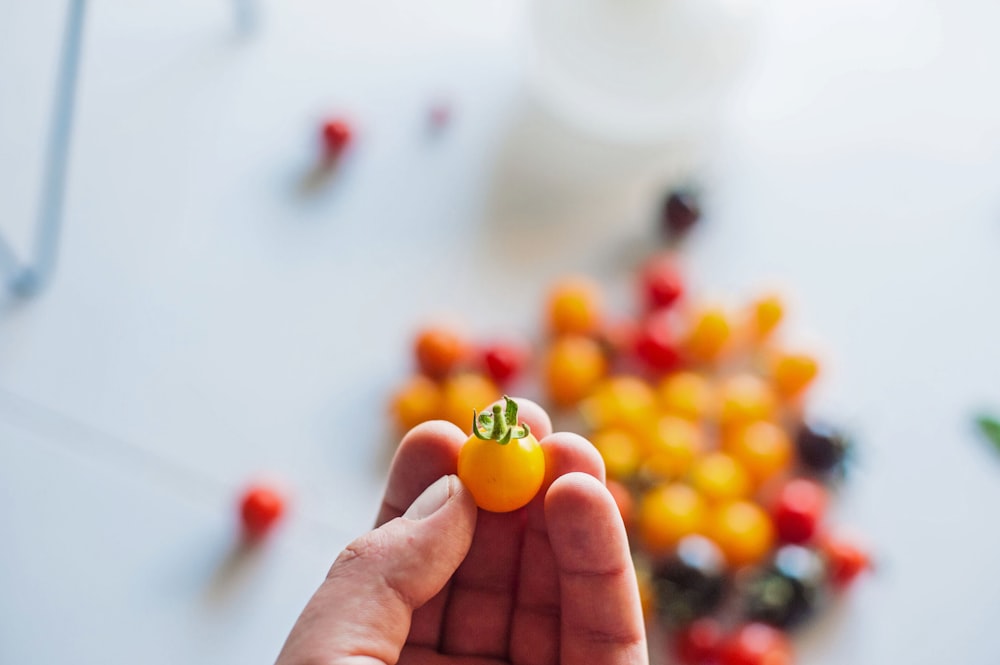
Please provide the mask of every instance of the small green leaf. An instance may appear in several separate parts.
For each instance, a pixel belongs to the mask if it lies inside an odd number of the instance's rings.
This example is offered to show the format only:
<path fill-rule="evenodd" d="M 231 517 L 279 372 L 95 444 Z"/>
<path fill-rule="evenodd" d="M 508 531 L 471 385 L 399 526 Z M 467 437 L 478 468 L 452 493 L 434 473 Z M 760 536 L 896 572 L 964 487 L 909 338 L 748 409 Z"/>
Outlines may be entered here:
<path fill-rule="evenodd" d="M 976 424 L 979 429 L 996 448 L 1000 451 L 1000 420 L 992 416 L 983 414 L 976 417 Z"/>

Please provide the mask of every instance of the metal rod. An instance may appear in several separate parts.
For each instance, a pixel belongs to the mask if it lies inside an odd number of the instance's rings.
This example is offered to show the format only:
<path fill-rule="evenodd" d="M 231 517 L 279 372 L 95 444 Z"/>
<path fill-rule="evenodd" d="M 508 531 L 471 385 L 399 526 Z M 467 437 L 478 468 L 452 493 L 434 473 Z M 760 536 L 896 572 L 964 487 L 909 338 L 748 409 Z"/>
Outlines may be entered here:
<path fill-rule="evenodd" d="M 11 282 L 11 287 L 16 294 L 25 297 L 33 295 L 46 285 L 55 268 L 63 217 L 67 172 L 78 81 L 83 28 L 85 20 L 86 0 L 71 0 L 65 26 L 60 68 L 56 85 L 54 110 L 47 149 L 46 164 L 33 252 L 33 261 L 22 269 Z"/>

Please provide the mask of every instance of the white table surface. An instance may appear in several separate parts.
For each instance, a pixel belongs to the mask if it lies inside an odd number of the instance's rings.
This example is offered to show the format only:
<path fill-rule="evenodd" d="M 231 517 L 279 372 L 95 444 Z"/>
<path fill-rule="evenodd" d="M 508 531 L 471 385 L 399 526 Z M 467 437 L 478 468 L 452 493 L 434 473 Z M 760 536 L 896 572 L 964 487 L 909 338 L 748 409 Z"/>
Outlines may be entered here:
<path fill-rule="evenodd" d="M 33 301 L 0 303 L 0 663 L 264 663 L 272 661 L 298 612 L 341 547 L 370 524 L 382 489 L 389 433 L 383 417 L 386 395 L 408 370 L 408 342 L 415 325 L 438 316 L 461 317 L 476 332 L 536 329 L 543 284 L 570 269 L 622 284 L 635 257 L 653 235 L 647 215 L 668 172 L 645 153 L 592 142 L 537 110 L 525 88 L 525 2 L 263 1 L 258 32 L 236 36 L 230 2 L 92 0 L 86 28 L 60 263 L 51 287 Z M 774 0 L 764 20 L 759 56 L 733 100 L 700 174 L 707 187 L 707 219 L 683 255 L 697 293 L 741 299 L 772 283 L 789 287 L 794 333 L 806 344 L 819 344 L 829 361 L 814 401 L 817 411 L 848 423 L 862 441 L 861 464 L 837 502 L 836 517 L 872 540 L 882 568 L 799 639 L 802 664 L 995 663 L 1000 649 L 1000 536 L 992 508 L 1000 505 L 1000 459 L 971 431 L 970 415 L 983 404 L 1000 408 L 1000 306 L 1000 42 L 995 38 L 1000 6 L 987 0 Z M 37 196 L 64 2 L 0 0 L 0 226 L 19 248 L 26 247 Z M 266 547 L 248 557 L 234 557 L 233 499 L 241 486 L 258 475 L 279 478 L 294 492 L 291 515 Z M 357 118 L 359 139 L 337 179 L 308 192 L 301 186 L 314 160 L 317 120 L 332 110 Z M 425 132 L 427 105 L 444 96 L 454 104 L 455 122 L 436 139 Z M 514 298 L 505 314 L 482 299 L 503 281 Z"/>

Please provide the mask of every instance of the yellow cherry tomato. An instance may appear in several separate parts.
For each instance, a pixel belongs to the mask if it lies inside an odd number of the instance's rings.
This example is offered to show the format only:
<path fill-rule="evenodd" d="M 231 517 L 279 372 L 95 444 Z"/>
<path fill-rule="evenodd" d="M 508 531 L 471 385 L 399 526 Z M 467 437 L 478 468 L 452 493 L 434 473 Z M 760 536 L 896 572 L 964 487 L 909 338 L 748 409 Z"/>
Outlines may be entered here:
<path fill-rule="evenodd" d="M 694 460 L 704 447 L 704 435 L 700 427 L 683 418 L 667 415 L 659 419 L 654 430 L 648 440 L 647 454 L 642 467 L 654 477 L 666 479 L 676 478 L 686 474 Z"/>
<path fill-rule="evenodd" d="M 759 485 L 788 468 L 792 460 L 793 446 L 790 437 L 782 427 L 775 423 L 767 421 L 757 421 L 743 426 L 726 434 L 723 440 L 724 447 L 734 458 L 740 461 L 754 482 Z"/>
<path fill-rule="evenodd" d="M 544 451 L 527 427 L 517 424 L 517 404 L 505 397 L 506 409 L 496 404 L 491 414 L 482 414 L 476 420 L 472 434 L 459 451 L 458 464 L 458 475 L 481 509 L 495 512 L 509 512 L 525 506 L 538 492 L 544 479 L 545 471 Z"/>
<path fill-rule="evenodd" d="M 747 495 L 751 489 L 751 479 L 741 463 L 731 456 L 723 452 L 713 452 L 696 460 L 691 471 L 691 484 L 710 502 L 726 501 L 741 498 Z"/>
<path fill-rule="evenodd" d="M 548 330 L 555 336 L 568 335 L 594 335 L 599 329 L 603 320 L 601 291 L 595 283 L 583 277 L 568 277 L 555 284 L 550 290 L 546 309 Z"/>
<path fill-rule="evenodd" d="M 691 328 L 685 340 L 684 348 L 688 355 L 698 361 L 709 362 L 716 360 L 724 350 L 731 336 L 732 328 L 728 315 L 721 307 L 709 307 L 696 315 Z"/>
<path fill-rule="evenodd" d="M 691 420 L 700 420 L 712 415 L 714 411 L 714 398 L 713 391 L 710 381 L 703 375 L 692 372 L 679 372 L 665 377 L 660 381 L 657 390 L 658 400 L 661 408 L 667 413 Z"/>
<path fill-rule="evenodd" d="M 723 429 L 754 421 L 772 418 L 777 408 L 777 400 L 771 386 L 758 376 L 751 374 L 738 374 L 723 381 L 719 388 L 719 422 Z"/>
<path fill-rule="evenodd" d="M 646 382 L 636 377 L 623 375 L 611 377 L 603 380 L 594 388 L 593 393 L 580 403 L 580 412 L 592 428 L 612 427 L 627 427 L 637 431 L 647 427 L 656 414 L 656 398 L 652 387 Z"/>
<path fill-rule="evenodd" d="M 391 410 L 398 428 L 404 431 L 408 430 L 423 422 L 441 417 L 443 397 L 441 387 L 434 381 L 424 375 L 417 375 L 410 378 L 393 396 Z"/>
<path fill-rule="evenodd" d="M 755 563 L 763 558 L 770 550 L 774 542 L 773 528 L 769 515 L 758 505 L 752 501 L 736 500 L 722 505 L 713 510 L 709 519 L 708 534 L 722 551 L 731 566 L 736 567 Z"/>
<path fill-rule="evenodd" d="M 780 353 L 774 359 L 772 365 L 772 379 L 776 392 L 782 397 L 788 399 L 797 397 L 811 384 L 818 374 L 819 370 L 819 364 L 815 358 L 809 355 L 800 353 Z"/>
<path fill-rule="evenodd" d="M 653 555 L 666 553 L 683 537 L 703 530 L 707 516 L 707 506 L 701 495 L 688 485 L 677 483 L 652 488 L 640 500 L 638 515 L 638 529 L 642 544 Z"/>
<path fill-rule="evenodd" d="M 442 398 L 441 417 L 459 426 L 464 431 L 468 433 L 473 412 L 490 404 L 500 398 L 501 392 L 497 386 L 489 379 L 481 374 L 473 373 L 461 373 L 449 377 L 442 383 Z"/>
<path fill-rule="evenodd" d="M 635 473 L 640 461 L 640 448 L 635 436 L 627 430 L 620 428 L 607 428 L 596 432 L 590 436 L 590 440 L 601 455 L 604 461 L 608 477 L 620 479 L 627 478 Z"/>
<path fill-rule="evenodd" d="M 590 338 L 578 336 L 564 336 L 553 341 L 545 354 L 543 362 L 543 379 L 546 390 L 553 402 L 562 407 L 575 405 L 583 398 L 591 393 L 607 371 L 607 361 L 598 342 Z"/>
<path fill-rule="evenodd" d="M 784 301 L 778 294 L 767 294 L 754 301 L 751 306 L 750 321 L 751 334 L 758 341 L 768 338 L 777 327 L 784 317 Z"/>

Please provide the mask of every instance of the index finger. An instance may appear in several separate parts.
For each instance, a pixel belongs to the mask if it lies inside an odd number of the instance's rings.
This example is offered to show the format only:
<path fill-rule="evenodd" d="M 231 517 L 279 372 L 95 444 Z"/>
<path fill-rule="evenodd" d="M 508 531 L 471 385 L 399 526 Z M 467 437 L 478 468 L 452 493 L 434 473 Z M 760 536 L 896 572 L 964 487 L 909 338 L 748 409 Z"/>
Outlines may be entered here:
<path fill-rule="evenodd" d="M 376 527 L 401 515 L 425 489 L 442 476 L 456 473 L 458 452 L 467 437 L 458 427 L 448 421 L 428 421 L 413 428 L 402 439 L 391 463 L 385 493 L 376 521 Z"/>

